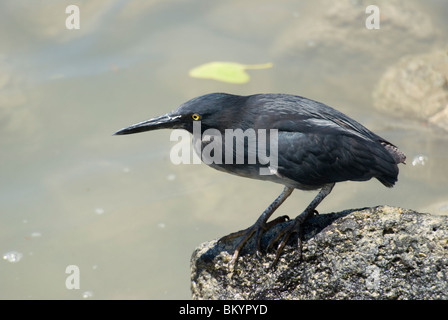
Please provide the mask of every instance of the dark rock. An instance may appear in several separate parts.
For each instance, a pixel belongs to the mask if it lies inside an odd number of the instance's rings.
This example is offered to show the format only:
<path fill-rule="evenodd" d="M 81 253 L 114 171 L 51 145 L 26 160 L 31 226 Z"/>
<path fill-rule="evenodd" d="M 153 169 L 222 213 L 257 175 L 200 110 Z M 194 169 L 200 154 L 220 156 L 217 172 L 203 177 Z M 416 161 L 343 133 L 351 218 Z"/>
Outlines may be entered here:
<path fill-rule="evenodd" d="M 241 253 L 233 272 L 229 271 L 228 265 L 237 239 L 227 243 L 219 243 L 215 240 L 200 245 L 193 253 L 191 263 L 192 294 L 194 299 L 448 299 L 448 216 L 436 216 L 399 208 L 380 206 L 380 207 L 346 211 L 315 216 L 308 221 L 304 228 L 303 259 L 299 259 L 295 246 L 298 237 L 290 239 L 290 245 L 286 246 L 276 267 L 270 268 L 275 252 L 268 252 L 259 258 L 254 252 L 255 244 L 252 239 Z M 272 229 L 262 238 L 263 249 L 282 225 L 278 225 Z"/>

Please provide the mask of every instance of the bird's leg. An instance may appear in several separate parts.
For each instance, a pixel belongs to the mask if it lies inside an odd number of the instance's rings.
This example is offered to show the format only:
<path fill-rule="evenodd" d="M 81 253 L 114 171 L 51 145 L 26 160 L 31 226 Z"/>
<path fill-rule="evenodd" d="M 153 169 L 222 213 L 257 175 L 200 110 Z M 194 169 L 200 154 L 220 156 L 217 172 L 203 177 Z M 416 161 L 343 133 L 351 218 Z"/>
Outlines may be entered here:
<path fill-rule="evenodd" d="M 289 224 L 278 233 L 271 241 L 268 246 L 268 249 L 281 238 L 282 238 L 281 242 L 278 245 L 275 258 L 273 263 L 272 263 L 271 267 L 276 264 L 282 251 L 288 240 L 291 235 L 296 232 L 299 234 L 298 239 L 298 247 L 300 258 L 302 253 L 302 227 L 304 223 L 309 217 L 313 216 L 316 211 L 316 208 L 322 201 L 332 190 L 335 184 L 333 183 L 324 186 L 313 200 L 302 213 L 295 218 L 293 223 Z"/>
<path fill-rule="evenodd" d="M 257 248 L 257 253 L 261 252 L 261 238 L 264 232 L 266 232 L 268 229 L 276 224 L 283 222 L 290 219 L 286 216 L 279 217 L 268 223 L 266 222 L 273 213 L 286 199 L 290 195 L 294 189 L 289 187 L 285 187 L 281 194 L 269 205 L 257 220 L 254 225 L 246 229 L 236 232 L 230 234 L 219 239 L 219 242 L 224 241 L 238 237 L 243 236 L 243 238 L 238 244 L 235 249 L 234 253 L 230 262 L 229 261 L 229 266 L 233 269 L 237 259 L 240 251 L 247 241 L 252 237 L 254 233 L 256 234 Z"/>

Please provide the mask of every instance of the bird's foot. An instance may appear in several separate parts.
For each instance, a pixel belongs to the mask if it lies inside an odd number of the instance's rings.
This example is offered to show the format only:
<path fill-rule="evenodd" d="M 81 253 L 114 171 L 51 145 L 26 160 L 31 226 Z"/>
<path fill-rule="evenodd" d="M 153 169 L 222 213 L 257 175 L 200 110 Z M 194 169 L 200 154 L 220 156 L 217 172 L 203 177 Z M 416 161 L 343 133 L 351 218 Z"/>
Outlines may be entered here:
<path fill-rule="evenodd" d="M 238 257 L 241 250 L 250 238 L 255 234 L 255 236 L 257 247 L 257 255 L 261 256 L 261 239 L 263 234 L 268 230 L 274 226 L 285 221 L 289 220 L 289 217 L 285 215 L 286 216 L 281 216 L 271 221 L 266 223 L 263 219 L 258 219 L 255 224 L 246 229 L 235 232 L 223 237 L 218 240 L 218 242 L 222 242 L 233 239 L 239 237 L 243 237 L 240 241 L 236 247 L 233 255 L 229 263 L 229 269 L 233 270 Z"/>
<path fill-rule="evenodd" d="M 276 265 L 283 250 L 287 242 L 292 234 L 298 233 L 298 246 L 297 248 L 300 261 L 302 258 L 302 229 L 303 225 L 308 218 L 313 215 L 318 211 L 314 210 L 308 212 L 304 212 L 295 218 L 293 222 L 289 224 L 282 229 L 280 231 L 269 243 L 267 249 L 269 250 L 276 243 L 281 239 L 277 246 L 275 258 L 271 265 L 271 268 Z"/>

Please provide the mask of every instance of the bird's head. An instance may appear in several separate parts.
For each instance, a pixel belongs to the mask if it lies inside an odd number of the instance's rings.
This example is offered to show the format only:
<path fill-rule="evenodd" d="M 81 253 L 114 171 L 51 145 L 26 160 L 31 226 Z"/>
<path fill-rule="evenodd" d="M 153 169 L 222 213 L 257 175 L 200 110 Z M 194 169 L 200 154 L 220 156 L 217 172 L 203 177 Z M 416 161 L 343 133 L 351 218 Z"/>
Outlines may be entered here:
<path fill-rule="evenodd" d="M 201 121 L 201 125 L 203 129 L 210 128 L 222 128 L 227 118 L 227 114 L 232 114 L 236 107 L 240 106 L 241 101 L 244 97 L 222 93 L 212 93 L 189 100 L 173 111 L 158 117 L 137 123 L 117 131 L 114 135 L 124 135 L 160 129 L 184 129 L 192 133 L 193 123 L 197 121 Z"/>

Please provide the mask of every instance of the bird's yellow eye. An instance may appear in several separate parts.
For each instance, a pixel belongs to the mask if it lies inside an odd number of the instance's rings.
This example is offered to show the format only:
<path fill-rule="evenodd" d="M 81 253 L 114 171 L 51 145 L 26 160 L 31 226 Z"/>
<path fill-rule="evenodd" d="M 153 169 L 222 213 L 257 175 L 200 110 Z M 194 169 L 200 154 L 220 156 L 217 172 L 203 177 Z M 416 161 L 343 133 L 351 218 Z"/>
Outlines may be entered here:
<path fill-rule="evenodd" d="M 192 114 L 192 116 L 191 116 L 193 120 L 197 121 L 198 119 L 199 121 L 200 117 L 198 114 Z"/>

